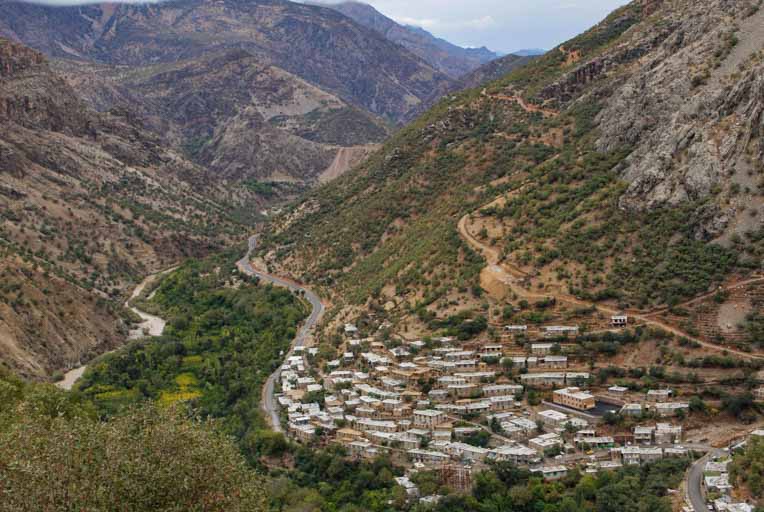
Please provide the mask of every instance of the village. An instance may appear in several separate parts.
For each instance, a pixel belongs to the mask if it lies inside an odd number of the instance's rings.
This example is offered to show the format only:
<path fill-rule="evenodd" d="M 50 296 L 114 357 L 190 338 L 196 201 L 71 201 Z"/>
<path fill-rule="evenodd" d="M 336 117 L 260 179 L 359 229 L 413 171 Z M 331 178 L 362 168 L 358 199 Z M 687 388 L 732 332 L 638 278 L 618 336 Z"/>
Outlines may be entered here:
<path fill-rule="evenodd" d="M 349 323 L 343 327 L 343 350 L 339 358 L 315 365 L 318 347 L 299 347 L 286 360 L 280 372 L 280 391 L 276 394 L 288 435 L 299 442 L 343 445 L 350 457 L 373 458 L 384 452 L 410 472 L 397 480 L 413 500 L 432 500 L 438 497 L 422 496 L 410 476 L 420 471 L 436 471 L 453 489 L 469 489 L 473 474 L 493 462 L 507 461 L 530 470 L 549 482 L 565 477 L 573 468 L 590 473 L 653 462 L 664 458 L 698 456 L 709 451 L 702 443 L 685 439 L 683 420 L 690 415 L 690 403 L 675 397 L 671 388 L 634 392 L 623 386 L 594 387 L 589 363 L 566 355 L 566 340 L 579 334 L 577 326 L 547 326 L 531 332 L 527 325 L 504 325 L 501 342 L 461 342 L 449 336 L 423 340 L 385 342 L 374 336 L 360 338 L 358 327 Z M 731 508 L 720 479 L 703 481 L 715 498 L 713 510 L 741 512 L 751 508 Z M 628 328 L 629 318 L 621 315 L 609 319 L 613 330 Z"/>

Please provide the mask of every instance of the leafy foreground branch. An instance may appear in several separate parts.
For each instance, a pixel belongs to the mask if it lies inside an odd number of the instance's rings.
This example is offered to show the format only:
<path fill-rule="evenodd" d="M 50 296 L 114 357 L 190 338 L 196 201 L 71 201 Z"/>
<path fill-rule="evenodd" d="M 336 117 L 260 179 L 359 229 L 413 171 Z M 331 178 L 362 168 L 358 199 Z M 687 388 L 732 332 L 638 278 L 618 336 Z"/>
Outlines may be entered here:
<path fill-rule="evenodd" d="M 46 385 L 26 384 L 4 373 L 0 374 L 0 512 L 75 511 L 256 511 L 265 509 L 264 480 L 249 468 L 236 446 L 214 423 L 191 420 L 175 408 L 159 408 L 151 405 L 129 409 L 107 421 L 99 421 L 91 403 Z"/>

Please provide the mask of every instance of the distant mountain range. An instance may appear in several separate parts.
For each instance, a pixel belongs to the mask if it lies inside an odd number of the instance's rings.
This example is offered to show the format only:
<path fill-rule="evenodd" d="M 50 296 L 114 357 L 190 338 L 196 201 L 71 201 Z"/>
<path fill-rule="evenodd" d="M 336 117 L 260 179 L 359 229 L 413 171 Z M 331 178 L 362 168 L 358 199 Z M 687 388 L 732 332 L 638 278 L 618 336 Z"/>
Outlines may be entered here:
<path fill-rule="evenodd" d="M 534 49 L 523 49 L 512 52 L 513 55 L 522 56 L 539 56 L 544 54 L 548 51 L 546 50 L 536 48 Z"/>
<path fill-rule="evenodd" d="M 53 64 L 99 111 L 127 107 L 179 151 L 197 163 L 239 180 L 290 182 L 301 188 L 317 182 L 343 148 L 381 142 L 408 113 L 453 79 L 393 41 L 331 9 L 279 0 L 238 1 L 176 0 L 151 5 L 101 4 L 65 7 L 55 7 L 7 1 L 0 2 L 0 34 L 41 51 L 57 61 Z"/>
<path fill-rule="evenodd" d="M 451 77 L 457 79 L 476 69 L 486 63 L 500 56 L 486 48 L 462 48 L 447 41 L 434 36 L 422 28 L 402 25 L 387 17 L 368 4 L 350 1 L 339 3 L 315 3 L 340 12 L 362 25 L 372 29 L 383 35 L 388 39 L 406 48 L 419 57 Z"/>

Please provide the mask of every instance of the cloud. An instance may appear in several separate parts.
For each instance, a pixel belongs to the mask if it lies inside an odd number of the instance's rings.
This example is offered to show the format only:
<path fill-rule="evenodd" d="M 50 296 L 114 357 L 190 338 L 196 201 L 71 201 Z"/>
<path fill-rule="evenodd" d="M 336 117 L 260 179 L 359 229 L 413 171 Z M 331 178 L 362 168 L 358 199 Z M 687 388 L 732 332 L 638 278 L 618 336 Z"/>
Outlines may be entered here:
<path fill-rule="evenodd" d="M 394 20 L 400 24 L 414 26 L 423 28 L 427 29 L 440 26 L 442 22 L 436 19 L 421 19 L 409 17 L 396 17 Z"/>
<path fill-rule="evenodd" d="M 498 25 L 497 21 L 490 15 L 487 15 L 477 18 L 462 20 L 444 20 L 432 18 L 415 18 L 406 16 L 392 18 L 397 22 L 401 24 L 419 27 L 426 29 L 453 30 L 474 29 L 482 29 L 494 27 Z"/>

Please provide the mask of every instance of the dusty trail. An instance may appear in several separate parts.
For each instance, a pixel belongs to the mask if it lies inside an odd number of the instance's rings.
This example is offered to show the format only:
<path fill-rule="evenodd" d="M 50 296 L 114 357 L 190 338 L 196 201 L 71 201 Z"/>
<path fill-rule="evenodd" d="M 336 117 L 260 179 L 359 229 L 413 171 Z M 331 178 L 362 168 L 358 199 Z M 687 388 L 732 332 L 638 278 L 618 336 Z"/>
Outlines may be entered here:
<path fill-rule="evenodd" d="M 319 183 L 323 184 L 335 179 L 362 162 L 373 152 L 379 149 L 380 145 L 376 144 L 347 147 L 340 147 L 337 152 L 333 161 L 327 169 L 323 171 L 319 177 Z"/>
<path fill-rule="evenodd" d="M 481 273 L 481 284 L 488 293 L 494 295 L 495 290 L 486 288 L 486 283 L 502 283 L 514 294 L 523 299 L 541 300 L 552 298 L 561 303 L 565 303 L 578 307 L 593 308 L 598 311 L 610 315 L 627 314 L 639 323 L 655 327 L 695 342 L 708 349 L 735 355 L 745 359 L 764 360 L 764 355 L 758 355 L 710 343 L 690 335 L 674 326 L 653 318 L 666 309 L 649 312 L 622 311 L 606 306 L 582 300 L 564 293 L 549 291 L 543 294 L 531 292 L 524 288 L 520 282 L 530 274 L 506 262 L 501 262 L 499 250 L 480 241 L 469 229 L 469 221 L 474 212 L 462 217 L 458 223 L 458 231 L 461 237 L 474 249 L 481 253 L 488 263 Z M 526 188 L 526 184 L 482 207 L 477 211 L 494 206 L 501 205 L 512 196 L 521 192 Z M 744 281 L 736 282 L 721 288 L 722 292 L 751 284 L 764 282 L 764 278 L 756 277 Z M 690 300 L 680 306 L 687 306 L 706 299 L 716 294 L 718 290 Z"/>
<path fill-rule="evenodd" d="M 482 94 L 485 98 L 490 98 L 495 100 L 513 102 L 517 103 L 519 107 L 527 113 L 540 113 L 545 117 L 555 117 L 559 115 L 559 112 L 555 110 L 549 109 L 536 105 L 528 103 L 525 99 L 520 96 L 495 93 L 496 94 L 489 94 L 483 89 Z"/>

